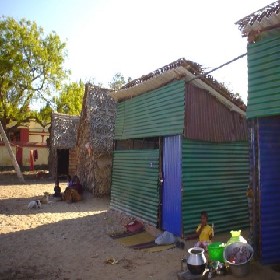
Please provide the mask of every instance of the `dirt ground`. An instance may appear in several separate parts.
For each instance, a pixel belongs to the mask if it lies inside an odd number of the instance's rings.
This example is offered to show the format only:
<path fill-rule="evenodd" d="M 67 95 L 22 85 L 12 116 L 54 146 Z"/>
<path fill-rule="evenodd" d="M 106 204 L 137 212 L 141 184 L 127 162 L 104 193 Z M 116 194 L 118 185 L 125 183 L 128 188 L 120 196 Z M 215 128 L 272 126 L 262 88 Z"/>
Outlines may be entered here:
<path fill-rule="evenodd" d="M 177 279 L 177 274 L 180 270 L 181 264 L 180 259 L 188 255 L 186 249 L 192 247 L 193 241 L 188 242 L 184 250 L 177 248 L 154 253 L 143 252 L 125 247 L 115 240 L 109 237 L 110 233 L 123 231 L 125 225 L 130 218 L 109 209 L 109 198 L 100 199 L 92 197 L 91 193 L 85 193 L 83 201 L 71 204 L 62 201 L 52 200 L 53 203 L 42 205 L 41 209 L 28 209 L 27 205 L 32 200 L 42 196 L 44 192 L 53 193 L 54 181 L 43 177 L 34 179 L 32 174 L 25 175 L 26 184 L 19 184 L 15 174 L 0 172 L 0 279 L 45 279 L 80 280 L 101 279 L 144 280 L 148 279 L 161 280 L 168 280 Z M 264 280 L 275 280 L 280 279 L 280 272 L 275 271 L 269 266 L 263 266 L 253 260 L 251 264 L 251 273 L 245 279 Z M 229 239 L 229 234 L 215 235 L 215 241 L 225 241 Z M 225 276 L 217 276 L 214 278 L 231 280 L 236 278 L 230 274 Z M 148 231 L 156 237 L 160 232 L 150 227 L 146 227 Z M 106 260 L 112 258 L 116 259 L 118 264 L 107 264 Z M 59 184 L 64 191 L 67 182 L 63 182 Z"/>

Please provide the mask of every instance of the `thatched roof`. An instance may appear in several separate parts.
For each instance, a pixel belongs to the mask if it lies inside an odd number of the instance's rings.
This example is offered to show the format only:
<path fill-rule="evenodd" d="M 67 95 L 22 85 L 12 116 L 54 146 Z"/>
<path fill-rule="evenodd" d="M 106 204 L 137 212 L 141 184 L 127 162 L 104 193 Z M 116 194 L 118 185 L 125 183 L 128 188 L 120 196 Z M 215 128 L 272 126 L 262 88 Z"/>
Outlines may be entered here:
<path fill-rule="evenodd" d="M 279 14 L 280 8 L 279 1 L 275 1 L 261 9 L 260 9 L 241 19 L 234 24 L 237 24 L 239 29 L 242 33 L 243 36 L 248 36 L 250 33 L 255 32 L 259 32 L 267 30 L 274 28 L 279 28 L 280 22 L 280 12 Z"/>
<path fill-rule="evenodd" d="M 108 94 L 109 90 L 100 88 L 89 83 L 87 83 L 85 87 L 85 93 L 83 99 L 83 103 L 77 139 L 77 174 L 81 179 L 83 186 L 88 190 L 92 191 L 96 197 L 110 194 L 111 178 L 112 156 L 113 152 L 114 127 L 116 111 L 116 102 Z"/>
<path fill-rule="evenodd" d="M 83 99 L 83 103 L 80 122 L 81 124 L 78 129 L 78 142 L 80 142 L 82 137 L 84 141 L 85 141 L 90 143 L 93 149 L 95 155 L 99 154 L 103 154 L 107 152 L 111 153 L 112 149 L 114 132 L 114 123 L 116 112 L 116 107 L 115 100 L 109 96 L 109 90 L 87 83 L 85 87 L 85 93 Z"/>
<path fill-rule="evenodd" d="M 230 92 L 223 84 L 219 83 L 210 75 L 206 75 L 202 66 L 194 62 L 182 58 L 163 67 L 130 82 L 117 91 L 109 94 L 115 99 L 119 101 L 125 100 L 130 98 L 161 87 L 175 80 L 180 80 L 182 79 L 208 91 L 217 98 L 220 102 L 224 104 L 232 110 L 236 111 L 243 115 L 245 115 L 246 106 L 240 97 Z"/>
<path fill-rule="evenodd" d="M 79 116 L 74 116 L 58 113 L 52 113 L 51 132 L 51 144 L 53 148 L 58 149 L 68 149 L 72 148 L 76 146 L 77 132 L 79 124 L 80 118 Z"/>

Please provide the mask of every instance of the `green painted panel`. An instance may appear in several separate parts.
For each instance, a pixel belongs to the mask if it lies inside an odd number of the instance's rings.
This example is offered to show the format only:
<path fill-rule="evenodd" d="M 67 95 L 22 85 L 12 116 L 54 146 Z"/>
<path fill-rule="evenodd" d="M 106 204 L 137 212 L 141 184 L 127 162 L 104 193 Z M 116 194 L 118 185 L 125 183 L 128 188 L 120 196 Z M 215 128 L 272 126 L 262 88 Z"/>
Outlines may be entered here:
<path fill-rule="evenodd" d="M 115 128 L 115 139 L 124 139 L 139 138 L 169 135 L 182 134 L 184 126 L 184 97 L 185 85 L 184 81 L 177 81 L 169 84 L 158 89 L 154 90 L 118 104 Z"/>
<path fill-rule="evenodd" d="M 184 139 L 182 145 L 182 175 L 183 181 L 182 204 L 183 229 L 185 235 L 195 230 L 200 221 L 200 212 L 204 210 L 208 212 L 209 216 L 209 223 L 215 223 L 215 232 L 228 232 L 233 229 L 240 229 L 249 226 L 246 192 L 249 180 L 249 165 L 248 142 L 217 143 L 201 142 Z"/>
<path fill-rule="evenodd" d="M 159 177 L 159 149 L 150 150 L 126 150 L 114 151 L 113 162 L 112 184 L 111 191 L 111 200 L 110 205 L 112 208 L 120 210 L 131 215 L 147 221 L 154 225 L 157 224 L 159 201 L 159 191 L 158 187 Z"/>
<path fill-rule="evenodd" d="M 254 44 L 248 45 L 248 93 L 247 118 L 271 116 L 280 114 L 280 50 L 279 46 L 280 42 L 280 34 L 278 33 L 270 36 Z"/>

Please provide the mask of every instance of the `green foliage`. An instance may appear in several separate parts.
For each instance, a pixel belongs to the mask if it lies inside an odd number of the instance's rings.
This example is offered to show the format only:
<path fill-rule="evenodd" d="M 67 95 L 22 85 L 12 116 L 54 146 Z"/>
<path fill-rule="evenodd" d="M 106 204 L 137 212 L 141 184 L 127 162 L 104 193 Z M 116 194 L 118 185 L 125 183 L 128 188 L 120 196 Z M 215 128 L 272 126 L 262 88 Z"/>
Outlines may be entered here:
<path fill-rule="evenodd" d="M 51 123 L 51 117 L 53 109 L 50 104 L 50 102 L 46 102 L 48 103 L 42 108 L 41 108 L 39 112 L 33 112 L 34 119 L 43 127 L 45 127 L 49 124 Z"/>
<path fill-rule="evenodd" d="M 81 114 L 83 98 L 85 89 L 85 85 L 81 80 L 79 83 L 73 82 L 68 85 L 65 85 L 60 93 L 59 97 L 55 99 L 55 101 L 57 108 L 57 112 L 72 115 L 79 115 Z"/>
<path fill-rule="evenodd" d="M 66 54 L 65 47 L 65 43 L 62 43 L 58 35 L 53 32 L 44 37 L 43 29 L 38 27 L 36 23 L 23 19 L 19 21 L 9 17 L 2 17 L 0 20 L 0 112 L 0 119 L 5 130 L 7 124 L 11 122 L 15 122 L 14 128 L 34 117 L 37 114 L 29 110 L 30 103 L 35 100 L 47 100 L 51 93 L 59 89 L 64 78 L 67 77 L 68 72 L 63 69 L 63 64 Z"/>
<path fill-rule="evenodd" d="M 109 82 L 109 86 L 112 90 L 116 91 L 120 89 L 121 89 L 122 86 L 126 84 L 126 82 L 124 76 L 120 73 L 119 72 L 115 74 L 111 82 Z"/>

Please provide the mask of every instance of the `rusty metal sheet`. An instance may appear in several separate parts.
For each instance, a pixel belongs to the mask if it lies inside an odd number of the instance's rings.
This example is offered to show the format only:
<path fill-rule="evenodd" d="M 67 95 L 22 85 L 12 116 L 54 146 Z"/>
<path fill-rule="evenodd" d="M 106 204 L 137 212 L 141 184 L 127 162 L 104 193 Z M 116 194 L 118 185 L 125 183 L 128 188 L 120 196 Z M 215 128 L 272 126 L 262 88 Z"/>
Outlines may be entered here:
<path fill-rule="evenodd" d="M 194 86 L 190 84 L 186 84 L 185 101 L 185 126 L 184 135 L 186 138 L 213 142 L 222 142 L 243 141 L 247 140 L 247 127 L 246 118 L 234 111 L 231 111 L 208 92 L 205 90 Z"/>

